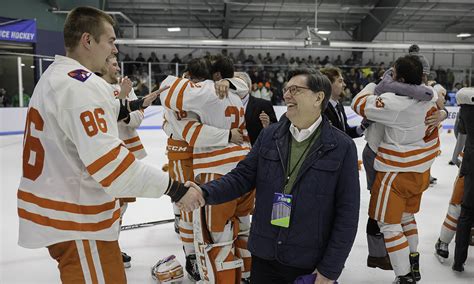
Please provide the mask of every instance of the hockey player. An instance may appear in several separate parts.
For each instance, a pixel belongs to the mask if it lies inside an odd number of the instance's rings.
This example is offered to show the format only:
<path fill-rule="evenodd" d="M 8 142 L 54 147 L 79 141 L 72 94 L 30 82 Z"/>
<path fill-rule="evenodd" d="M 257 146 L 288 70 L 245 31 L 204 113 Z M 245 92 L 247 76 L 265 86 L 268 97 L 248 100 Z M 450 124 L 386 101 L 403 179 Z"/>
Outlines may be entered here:
<path fill-rule="evenodd" d="M 362 92 L 369 94 L 374 94 L 377 96 L 387 92 L 392 92 L 403 96 L 407 96 L 420 101 L 429 101 L 433 99 L 434 93 L 433 89 L 423 85 L 412 85 L 396 81 L 392 79 L 393 70 L 389 69 L 384 74 L 381 81 L 377 85 L 373 84 L 367 85 Z M 388 257 L 382 233 L 380 231 L 377 222 L 369 217 L 366 230 L 367 234 L 368 249 L 369 253 L 367 260 L 367 266 L 373 268 L 377 267 L 386 270 L 393 270 Z M 374 162 L 376 155 L 377 149 L 380 143 L 384 129 L 383 124 L 377 123 L 372 123 L 368 121 L 360 125 L 367 127 L 365 131 L 365 138 L 367 143 L 363 151 L 363 160 L 367 181 L 367 189 L 371 190 L 375 177 Z"/>
<path fill-rule="evenodd" d="M 221 100 L 215 95 L 214 81 L 206 80 L 195 84 L 191 82 L 170 76 L 162 83 L 172 86 L 168 92 L 164 92 L 161 98 L 164 106 L 175 111 L 183 111 L 196 113 L 201 123 L 227 129 L 238 128 L 244 133 L 245 142 L 242 146 L 230 143 L 222 147 L 193 147 L 193 171 L 198 182 L 206 182 L 218 178 L 233 169 L 239 161 L 243 159 L 250 149 L 249 140 L 246 134 L 244 116 L 244 109 L 240 98 L 232 93 L 227 97 Z M 200 210 L 194 212 L 194 233 L 201 279 L 208 283 L 239 283 L 241 278 L 248 278 L 250 268 L 250 255 L 246 248 L 249 226 L 249 214 L 253 210 L 254 196 L 251 192 L 240 199 L 217 206 L 208 206 L 202 216 Z M 233 78 L 233 63 L 226 58 L 220 58 L 213 64 L 214 72 L 214 79 Z M 190 144 L 199 137 L 200 133 L 199 127 L 196 121 L 188 121 L 182 135 Z M 241 89 L 243 94 L 248 93 L 248 88 L 245 82 L 239 79 L 232 79 L 232 88 Z M 184 92 L 172 91 L 174 85 L 176 90 L 180 89 Z"/>
<path fill-rule="evenodd" d="M 221 129 L 200 123 L 198 115 L 191 111 L 175 111 L 164 107 L 164 116 L 165 116 L 163 128 L 169 138 L 167 142 L 167 154 L 169 162 L 169 173 L 171 178 L 180 182 L 194 181 L 194 174 L 192 168 L 192 163 L 193 147 L 210 147 L 214 146 L 225 147 L 231 142 L 237 144 L 241 144 L 243 137 L 240 128 L 228 129 Z M 179 215 L 178 228 L 186 258 L 186 270 L 191 279 L 198 282 L 200 278 L 196 260 L 196 254 L 194 244 L 193 225 L 192 212 L 181 212 L 174 203 L 175 216 Z M 202 78 L 210 78 L 210 73 L 207 60 L 201 59 L 193 59 L 188 64 L 187 75 L 192 74 L 192 78 L 186 78 L 190 80 L 190 84 L 194 84 L 202 81 Z M 193 131 L 184 132 L 188 123 L 192 121 L 194 127 Z M 187 141 L 182 137 L 188 135 Z"/>
<path fill-rule="evenodd" d="M 417 252 L 418 236 L 414 213 L 418 212 L 421 198 L 423 191 L 427 189 L 429 184 L 429 169 L 438 153 L 439 143 L 437 128 L 430 133 L 424 123 L 425 119 L 437 109 L 434 101 L 427 102 L 416 101 L 411 98 L 390 93 L 385 93 L 379 96 L 371 96 L 360 92 L 353 100 L 352 107 L 355 112 L 367 119 L 385 125 L 384 133 L 375 158 L 374 168 L 377 172 L 371 192 L 371 198 L 369 208 L 369 216 L 377 221 L 384 238 L 386 247 L 397 278 L 396 283 L 413 283 L 421 278 L 418 268 L 419 256 Z M 422 64 L 416 56 L 406 56 L 400 58 L 395 62 L 394 79 L 419 86 L 422 82 Z"/>
<path fill-rule="evenodd" d="M 125 118 L 118 122 L 118 127 L 119 139 L 121 139 L 129 151 L 138 159 L 143 159 L 147 154 L 138 134 L 137 129 L 141 124 L 144 118 L 144 110 L 137 110 L 132 112 Z M 129 79 L 125 78 L 119 82 L 120 68 L 115 55 L 111 55 L 107 57 L 105 66 L 100 73 L 100 75 L 105 81 L 111 85 L 115 97 L 118 98 L 130 100 L 137 100 L 137 97 L 134 92 Z M 130 201 L 135 202 L 137 198 L 120 198 L 121 214 L 121 221 Z M 122 254 L 122 258 L 125 268 L 131 268 L 131 257 L 123 251 Z M 124 92 L 121 96 L 120 94 Z"/>
<path fill-rule="evenodd" d="M 464 190 L 460 214 L 456 230 L 456 242 L 454 260 L 452 268 L 455 271 L 462 272 L 464 269 L 464 264 L 467 258 L 469 242 L 472 241 L 472 226 L 474 223 L 474 193 L 472 184 L 473 182 L 473 176 L 471 168 L 472 166 L 473 141 L 473 132 L 474 98 L 474 88 L 462 88 L 456 95 L 457 104 L 460 105 L 460 123 L 462 124 L 461 133 L 466 134 L 466 142 L 464 151 L 464 155 L 459 174 L 460 177 L 464 177 Z"/>
<path fill-rule="evenodd" d="M 187 206 L 192 209 L 205 201 L 193 199 L 201 195 L 197 190 L 185 188 L 182 184 L 171 181 L 167 175 L 137 160 L 118 137 L 117 121 L 120 109 L 120 101 L 113 98 L 109 84 L 93 73 L 100 71 L 109 55 L 117 52 L 112 17 L 99 10 L 88 7 L 77 7 L 68 14 L 64 28 L 66 56 L 56 56 L 55 60 L 43 75 L 36 86 L 27 113 L 23 149 L 23 171 L 18 191 L 19 245 L 28 248 L 47 247 L 52 258 L 57 261 L 62 283 L 127 283 L 118 242 L 120 207 L 117 197 L 144 197 L 157 198 L 167 193 L 174 201 L 187 199 L 195 201 Z M 142 107 L 151 104 L 152 100 L 144 100 Z"/>

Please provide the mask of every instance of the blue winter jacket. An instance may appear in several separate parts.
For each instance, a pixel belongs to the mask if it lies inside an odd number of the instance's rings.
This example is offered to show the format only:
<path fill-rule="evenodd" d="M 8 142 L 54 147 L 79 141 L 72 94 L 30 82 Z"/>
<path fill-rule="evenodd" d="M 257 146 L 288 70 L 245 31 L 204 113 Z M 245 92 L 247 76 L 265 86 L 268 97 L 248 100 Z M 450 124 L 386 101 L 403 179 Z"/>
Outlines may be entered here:
<path fill-rule="evenodd" d="M 285 265 L 307 269 L 316 269 L 329 279 L 337 279 L 341 273 L 357 233 L 360 199 L 360 193 L 356 146 L 350 137 L 332 126 L 323 115 L 321 135 L 311 147 L 301 167 L 292 189 L 293 198 L 289 228 L 276 227 L 270 223 L 274 193 L 283 191 L 286 175 L 290 134 L 289 130 L 290 122 L 284 114 L 280 122 L 272 124 L 261 132 L 256 143 L 245 159 L 239 163 L 235 169 L 218 180 L 202 185 L 207 204 L 220 204 L 234 199 L 256 188 L 256 196 L 255 211 L 253 215 L 248 247 L 252 254 L 267 260 L 276 260 Z"/>

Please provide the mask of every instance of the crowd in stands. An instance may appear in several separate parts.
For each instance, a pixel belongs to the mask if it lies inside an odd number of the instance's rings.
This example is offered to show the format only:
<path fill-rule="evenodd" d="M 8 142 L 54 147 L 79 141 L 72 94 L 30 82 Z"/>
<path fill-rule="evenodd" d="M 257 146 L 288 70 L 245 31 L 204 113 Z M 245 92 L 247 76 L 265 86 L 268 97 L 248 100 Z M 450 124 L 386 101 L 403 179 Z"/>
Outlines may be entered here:
<path fill-rule="evenodd" d="M 283 105 L 283 99 L 282 89 L 285 83 L 288 71 L 303 67 L 319 69 L 328 66 L 338 66 L 342 71 L 346 86 L 343 103 L 347 105 L 358 92 L 367 84 L 378 80 L 388 67 L 392 65 L 392 62 L 374 62 L 370 59 L 366 63 L 352 56 L 344 60 L 339 54 L 333 61 L 329 56 L 287 57 L 285 53 L 276 56 L 268 52 L 263 56 L 260 52 L 257 56 L 247 55 L 242 48 L 237 55 L 224 49 L 221 53 L 231 58 L 235 62 L 236 71 L 246 71 L 252 79 L 252 95 L 269 100 L 275 105 Z M 181 57 L 176 53 L 170 61 L 164 53 L 160 58 L 154 51 L 149 55 L 147 60 L 141 51 L 135 59 L 126 54 L 121 54 L 118 59 L 124 63 L 124 74 L 133 80 L 136 95 L 140 97 L 149 93 L 148 75 L 151 71 L 151 83 L 152 89 L 158 89 L 159 84 L 168 75 L 182 74 L 188 62 L 193 58 L 193 54 L 189 53 Z M 455 105 L 454 95 L 460 88 L 468 86 L 469 78 L 464 78 L 461 82 L 455 80 L 455 74 L 450 68 L 444 69 L 441 65 L 436 69 L 432 68 L 429 80 L 436 80 L 449 91 L 446 99 L 447 105 Z M 9 98 L 0 91 L 0 106 L 19 106 L 18 99 Z M 211 53 L 207 50 L 205 57 L 212 57 Z M 149 67 L 148 62 L 153 63 Z"/>
<path fill-rule="evenodd" d="M 242 48 L 237 55 L 222 49 L 222 54 L 229 57 L 234 61 L 237 71 L 246 71 L 252 79 L 252 94 L 257 97 L 271 100 L 274 105 L 283 105 L 282 90 L 288 71 L 303 67 L 319 69 L 328 66 L 337 66 L 342 70 L 346 85 L 344 102 L 348 103 L 365 85 L 378 79 L 392 63 L 374 62 L 370 59 L 363 64 L 361 60 L 351 56 L 344 61 L 339 54 L 333 61 L 328 56 L 288 57 L 283 53 L 275 56 L 268 52 L 263 56 L 260 52 L 257 56 L 247 55 Z M 140 51 L 137 58 L 133 59 L 127 53 L 119 58 L 124 64 L 124 74 L 132 79 L 135 83 L 135 89 L 138 96 L 148 94 L 148 74 L 151 70 L 153 89 L 158 87 L 160 82 L 168 75 L 182 74 L 186 65 L 193 57 L 192 52 L 182 57 L 177 54 L 170 60 L 163 54 L 160 59 L 153 51 L 146 60 L 144 56 Z M 453 93 L 467 84 L 455 82 L 454 72 L 450 69 L 443 69 L 440 65 L 437 70 L 433 70 L 430 79 L 435 80 Z M 204 57 L 211 57 L 209 50 Z M 150 71 L 147 62 L 152 62 Z M 453 103 L 449 101 L 448 105 Z"/>

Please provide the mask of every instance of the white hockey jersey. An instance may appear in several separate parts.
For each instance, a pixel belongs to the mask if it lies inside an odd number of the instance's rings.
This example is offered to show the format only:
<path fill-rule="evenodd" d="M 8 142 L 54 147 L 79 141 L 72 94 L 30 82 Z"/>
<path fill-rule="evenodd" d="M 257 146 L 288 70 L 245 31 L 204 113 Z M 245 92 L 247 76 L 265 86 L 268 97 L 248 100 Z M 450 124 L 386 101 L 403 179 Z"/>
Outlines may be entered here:
<path fill-rule="evenodd" d="M 141 141 L 136 128 L 139 128 L 144 118 L 144 114 L 143 110 L 136 110 L 129 114 L 130 119 L 128 123 L 124 122 L 123 120 L 118 122 L 118 128 L 119 138 L 122 140 L 129 151 L 132 152 L 137 159 L 141 159 L 145 158 L 147 154 Z M 130 101 L 138 99 L 133 88 L 126 99 Z M 121 87 L 117 84 L 111 85 L 114 89 L 114 96 L 116 97 L 120 92 Z"/>
<path fill-rule="evenodd" d="M 117 197 L 159 197 L 164 194 L 170 181 L 168 176 L 160 170 L 150 167 L 135 159 L 118 137 L 117 120 L 119 109 L 119 102 L 111 93 L 110 85 L 73 59 L 61 56 L 56 56 L 54 63 L 47 69 L 36 86 L 29 106 L 25 130 L 23 154 L 23 172 L 18 191 L 19 239 L 19 245 L 29 248 L 38 248 L 65 241 L 84 239 L 105 240 L 109 241 L 118 239 L 120 209 Z"/>
<path fill-rule="evenodd" d="M 393 93 L 385 93 L 379 96 L 371 95 L 367 92 L 361 92 L 353 99 L 352 108 L 355 112 L 367 119 L 384 125 L 384 132 L 382 140 L 377 150 L 377 156 L 375 160 L 374 167 L 377 171 L 386 172 L 425 172 L 430 168 L 439 150 L 438 128 L 428 134 L 427 127 L 424 123 L 426 117 L 430 115 L 437 110 L 435 102 L 438 96 L 434 97 L 432 101 L 425 102 L 415 100 L 405 96 L 399 96 Z"/>
<path fill-rule="evenodd" d="M 194 145 L 193 154 L 193 171 L 196 176 L 202 173 L 215 173 L 224 175 L 234 168 L 240 160 L 244 159 L 250 149 L 249 139 L 245 127 L 244 110 L 240 96 L 230 92 L 228 97 L 221 100 L 217 97 L 214 87 L 214 82 L 209 80 L 195 84 L 186 79 L 179 78 L 172 76 L 168 76 L 162 83 L 163 86 L 169 86 L 171 87 L 160 95 L 164 107 L 172 111 L 180 113 L 190 112 L 194 113 L 199 117 L 199 121 L 193 120 L 186 121 L 186 124 L 176 125 L 176 127 L 182 129 L 182 138 L 188 141 L 189 145 Z M 196 146 L 197 139 L 215 139 L 214 137 L 210 137 L 205 133 L 201 134 L 202 130 L 206 126 L 211 126 L 220 129 L 226 129 L 239 128 L 243 131 L 245 143 L 242 145 L 237 145 L 232 143 L 228 143 L 224 146 L 202 147 Z M 241 85 L 248 89 L 245 83 L 239 79 L 235 79 L 234 85 Z M 213 145 L 208 142 L 203 142 L 202 145 Z M 228 136 L 224 139 L 228 140 Z"/>

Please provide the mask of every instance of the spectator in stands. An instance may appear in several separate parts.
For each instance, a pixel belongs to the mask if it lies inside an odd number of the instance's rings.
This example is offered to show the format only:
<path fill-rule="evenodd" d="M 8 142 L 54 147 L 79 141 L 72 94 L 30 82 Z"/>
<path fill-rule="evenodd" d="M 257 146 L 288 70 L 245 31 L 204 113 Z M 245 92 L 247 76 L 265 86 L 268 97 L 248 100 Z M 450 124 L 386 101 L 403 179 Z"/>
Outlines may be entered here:
<path fill-rule="evenodd" d="M 254 60 L 253 55 L 248 55 L 248 58 L 243 62 L 245 66 L 246 65 L 248 67 L 256 65 L 256 61 Z"/>
<path fill-rule="evenodd" d="M 455 83 L 454 87 L 452 88 L 452 92 L 456 92 L 462 88 L 462 84 L 460 82 L 456 82 L 458 83 Z"/>
<path fill-rule="evenodd" d="M 334 65 L 337 66 L 342 65 L 343 63 L 341 57 L 341 55 L 337 55 L 337 59 L 334 61 Z"/>
<path fill-rule="evenodd" d="M 127 77 L 127 75 L 131 75 L 133 71 L 133 67 L 134 65 L 133 63 L 129 63 L 127 62 L 131 62 L 134 60 L 129 56 L 128 52 L 123 59 L 124 65 L 124 73 Z"/>
<path fill-rule="evenodd" d="M 259 83 L 258 85 L 260 89 L 261 98 L 268 101 L 271 101 L 272 95 L 272 93 L 270 89 L 270 83 L 268 82 L 263 83 Z"/>
<path fill-rule="evenodd" d="M 146 63 L 146 61 L 141 52 L 140 52 L 138 56 L 135 60 L 137 62 L 141 62 L 136 65 L 138 69 L 139 68 L 144 65 L 143 64 L 145 61 Z"/>
<path fill-rule="evenodd" d="M 285 53 L 282 53 L 280 57 L 280 61 L 279 65 L 288 65 L 288 61 L 286 57 L 285 58 Z"/>
<path fill-rule="evenodd" d="M 236 59 L 242 63 L 248 58 L 246 57 L 244 49 L 240 49 L 239 54 L 238 54 Z"/>
<path fill-rule="evenodd" d="M 455 78 L 453 71 L 449 68 L 447 70 L 447 80 L 446 84 L 447 90 L 451 90 L 453 87 L 453 85 Z"/>
<path fill-rule="evenodd" d="M 161 67 L 162 71 L 166 74 L 170 74 L 170 67 L 169 63 L 170 63 L 165 54 L 162 55 L 161 63 Z"/>
<path fill-rule="evenodd" d="M 151 67 L 152 71 L 152 73 L 157 74 L 161 73 L 161 70 L 158 57 L 157 57 L 155 52 L 151 52 L 151 54 L 147 61 L 148 62 L 152 63 Z"/>
<path fill-rule="evenodd" d="M 298 68 L 298 64 L 296 60 L 294 60 L 296 59 L 292 57 L 290 58 L 289 67 L 288 65 L 289 70 L 296 70 Z"/>
<path fill-rule="evenodd" d="M 236 64 L 236 60 L 232 52 L 230 52 L 228 57 L 231 59 L 234 64 Z"/>
<path fill-rule="evenodd" d="M 182 63 L 185 64 L 189 64 L 187 63 L 193 59 L 193 55 L 192 53 L 188 53 L 184 58 L 183 56 Z"/>
<path fill-rule="evenodd" d="M 10 99 L 6 91 L 6 89 L 2 88 L 0 88 L 0 107 L 7 107 L 11 105 Z"/>
<path fill-rule="evenodd" d="M 355 62 L 354 60 L 354 56 L 352 55 L 345 61 L 344 65 L 351 66 L 353 66 Z"/>
<path fill-rule="evenodd" d="M 364 65 L 367 66 L 375 66 L 375 63 L 371 60 L 373 59 L 369 59 L 369 61 Z"/>
<path fill-rule="evenodd" d="M 263 61 L 265 65 L 269 65 L 273 63 L 273 60 L 269 52 L 268 51 L 264 59 L 263 60 Z"/>
<path fill-rule="evenodd" d="M 321 61 L 321 65 L 324 66 L 329 63 L 330 63 L 329 56 L 325 56 L 325 58 Z"/>

